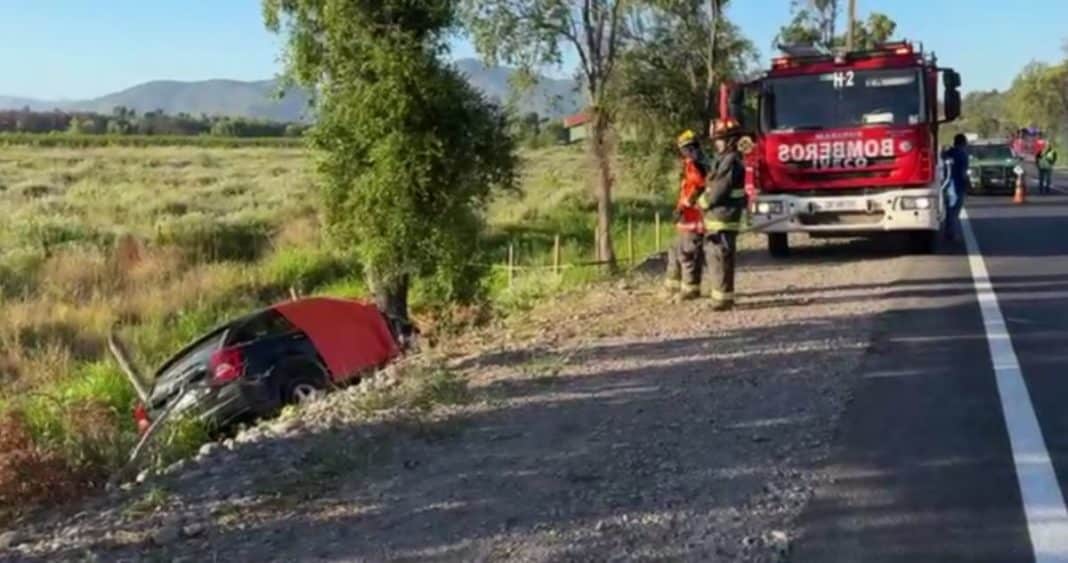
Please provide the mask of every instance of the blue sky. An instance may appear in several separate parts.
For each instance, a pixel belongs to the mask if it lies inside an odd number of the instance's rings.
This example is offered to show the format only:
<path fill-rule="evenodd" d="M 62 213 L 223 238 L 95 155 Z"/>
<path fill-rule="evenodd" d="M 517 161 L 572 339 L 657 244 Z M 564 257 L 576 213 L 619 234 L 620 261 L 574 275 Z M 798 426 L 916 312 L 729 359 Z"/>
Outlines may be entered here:
<path fill-rule="evenodd" d="M 259 0 L 0 0 L 0 94 L 49 99 L 76 99 L 102 95 L 153 79 L 195 80 L 217 78 L 252 80 L 272 77 L 278 70 L 279 40 L 263 29 Z M 965 90 L 1007 88 L 1018 69 L 1031 60 L 1058 61 L 1062 56 L 1061 43 L 1068 35 L 1068 0 L 1027 0 L 1019 2 L 988 0 L 857 0 L 861 17 L 871 10 L 888 12 L 898 23 L 898 36 L 918 40 L 938 53 L 941 62 L 962 72 Z M 733 0 L 729 15 L 761 49 L 764 60 L 772 54 L 770 44 L 777 30 L 789 17 L 789 0 Z M 472 56 L 471 46 L 457 40 L 454 56 Z M 570 69 L 558 69 L 553 74 L 570 74 Z"/>

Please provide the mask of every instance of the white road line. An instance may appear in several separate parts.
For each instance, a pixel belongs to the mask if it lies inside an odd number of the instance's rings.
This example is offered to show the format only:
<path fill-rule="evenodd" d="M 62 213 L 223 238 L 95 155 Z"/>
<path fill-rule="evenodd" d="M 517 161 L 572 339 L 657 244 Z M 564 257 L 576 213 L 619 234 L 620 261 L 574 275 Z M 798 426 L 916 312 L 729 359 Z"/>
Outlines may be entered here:
<path fill-rule="evenodd" d="M 962 211 L 961 222 L 975 289 L 981 310 L 996 378 L 997 386 L 1010 442 L 1013 459 L 1036 563 L 1068 563 L 1068 511 L 1036 416 L 1029 395 L 1013 345 L 975 236 L 966 213 Z"/>

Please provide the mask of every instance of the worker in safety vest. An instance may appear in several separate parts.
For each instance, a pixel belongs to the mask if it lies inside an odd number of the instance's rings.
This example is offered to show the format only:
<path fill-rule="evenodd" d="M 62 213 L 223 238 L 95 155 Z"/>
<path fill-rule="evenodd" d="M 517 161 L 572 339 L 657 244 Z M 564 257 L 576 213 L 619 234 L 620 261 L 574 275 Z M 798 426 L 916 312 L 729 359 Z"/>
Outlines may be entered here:
<path fill-rule="evenodd" d="M 732 309 L 735 299 L 734 291 L 736 242 L 746 202 L 745 187 L 745 167 L 738 143 L 741 132 L 739 124 L 732 119 L 714 121 L 711 133 L 718 156 L 718 161 L 709 179 L 707 188 L 698 201 L 704 213 L 705 239 L 704 247 L 705 267 L 705 278 L 710 295 L 718 310 Z"/>
<path fill-rule="evenodd" d="M 681 184 L 674 213 L 677 233 L 676 241 L 669 250 L 667 263 L 666 280 L 667 289 L 673 293 L 677 291 L 680 299 L 692 299 L 700 296 L 700 285 L 703 262 L 703 243 L 704 227 L 702 213 L 697 204 L 698 199 L 705 190 L 708 165 L 694 131 L 686 130 L 676 139 L 683 167 Z"/>
<path fill-rule="evenodd" d="M 1047 141 L 1036 157 L 1036 164 L 1038 169 L 1039 183 L 1039 194 L 1050 194 L 1052 185 L 1052 171 L 1057 159 L 1057 153 L 1051 141 Z"/>

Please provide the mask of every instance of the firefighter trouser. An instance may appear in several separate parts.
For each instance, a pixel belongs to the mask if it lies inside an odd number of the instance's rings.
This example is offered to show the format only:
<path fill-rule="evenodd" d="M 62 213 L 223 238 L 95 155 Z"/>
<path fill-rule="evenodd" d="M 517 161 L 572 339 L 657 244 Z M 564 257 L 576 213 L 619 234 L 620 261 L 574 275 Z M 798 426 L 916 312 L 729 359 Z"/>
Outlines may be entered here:
<path fill-rule="evenodd" d="M 717 231 L 706 235 L 704 244 L 705 266 L 705 280 L 709 295 L 713 300 L 718 302 L 733 303 L 735 298 L 734 293 L 735 262 L 737 231 Z"/>
<path fill-rule="evenodd" d="M 679 231 L 674 244 L 668 250 L 666 274 L 666 282 L 669 287 L 681 289 L 686 292 L 695 293 L 699 291 L 703 266 L 702 234 L 686 231 Z"/>

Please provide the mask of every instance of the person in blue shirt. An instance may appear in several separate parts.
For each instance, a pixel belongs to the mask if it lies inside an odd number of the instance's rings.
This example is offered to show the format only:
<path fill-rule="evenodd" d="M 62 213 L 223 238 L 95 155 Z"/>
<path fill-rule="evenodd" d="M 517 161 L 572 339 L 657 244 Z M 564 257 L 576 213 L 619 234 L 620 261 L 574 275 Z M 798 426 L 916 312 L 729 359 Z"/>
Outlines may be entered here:
<path fill-rule="evenodd" d="M 971 188 L 970 180 L 968 176 L 969 160 L 967 149 L 967 137 L 963 134 L 956 134 L 951 147 L 942 151 L 941 158 L 949 163 L 949 174 L 954 186 L 956 200 L 951 207 L 947 201 L 947 209 L 945 235 L 948 240 L 954 240 L 959 228 L 959 217 L 967 193 Z"/>

